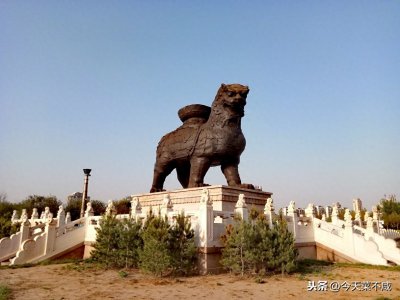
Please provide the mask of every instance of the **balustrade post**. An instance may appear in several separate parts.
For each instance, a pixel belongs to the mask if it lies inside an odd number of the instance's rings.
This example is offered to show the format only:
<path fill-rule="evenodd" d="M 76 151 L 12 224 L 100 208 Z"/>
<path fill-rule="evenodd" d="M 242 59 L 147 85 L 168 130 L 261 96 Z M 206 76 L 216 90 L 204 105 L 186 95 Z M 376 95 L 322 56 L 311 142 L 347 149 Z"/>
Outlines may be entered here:
<path fill-rule="evenodd" d="M 131 202 L 131 215 L 130 213 L 131 218 L 135 220 L 137 223 L 140 219 L 140 216 L 142 212 L 142 208 L 138 197 L 134 197 Z"/>
<path fill-rule="evenodd" d="M 374 231 L 374 225 L 373 218 L 369 216 L 367 218 L 367 222 L 366 233 L 365 235 L 366 239 L 370 239 L 368 238 L 373 237 Z"/>
<path fill-rule="evenodd" d="M 84 217 L 88 218 L 89 217 L 94 216 L 94 211 L 92 205 L 93 204 L 89 201 L 88 203 L 87 201 L 87 205 L 86 210 L 84 214 Z M 106 214 L 107 216 L 107 212 L 106 210 Z M 110 201 L 109 204 L 107 205 L 110 205 Z M 108 207 L 107 208 L 108 210 Z"/>
<path fill-rule="evenodd" d="M 310 203 L 305 210 L 305 216 L 310 218 L 314 218 L 315 216 L 314 205 L 311 203 Z"/>
<path fill-rule="evenodd" d="M 105 215 L 108 216 L 113 216 L 117 214 L 117 210 L 113 202 L 113 200 L 109 200 L 106 209 Z M 95 214 L 93 213 L 91 216 L 92 216 Z"/>
<path fill-rule="evenodd" d="M 30 224 L 29 220 L 26 219 L 25 221 L 21 223 L 20 230 L 21 234 L 20 241 L 20 245 L 26 240 L 30 238 Z"/>
<path fill-rule="evenodd" d="M 13 213 L 11 219 L 12 224 L 17 223 L 19 220 L 19 218 L 17 210 L 13 210 Z"/>
<path fill-rule="evenodd" d="M 298 218 L 297 213 L 295 209 L 295 203 L 294 201 L 290 201 L 287 211 L 287 216 L 291 219 L 292 227 L 288 226 L 288 228 L 292 233 L 294 237 L 295 238 L 296 238 L 298 222 Z"/>
<path fill-rule="evenodd" d="M 206 248 L 210 245 L 213 240 L 213 231 L 214 221 L 213 208 L 212 201 L 209 195 L 208 189 L 203 189 L 200 201 L 199 208 L 199 247 L 203 247 Z"/>
<path fill-rule="evenodd" d="M 162 199 L 161 211 L 161 215 L 162 217 L 167 216 L 168 218 L 168 214 L 173 211 L 173 205 L 171 200 L 169 194 L 165 194 L 163 200 Z"/>
<path fill-rule="evenodd" d="M 31 220 L 34 220 L 39 218 L 39 216 L 37 208 L 33 208 L 32 214 L 31 216 Z"/>
<path fill-rule="evenodd" d="M 57 227 L 59 228 L 63 228 L 65 225 L 65 213 L 64 208 L 61 204 L 59 207 L 59 209 L 57 213 Z"/>
<path fill-rule="evenodd" d="M 354 235 L 353 230 L 352 217 L 350 213 L 349 209 L 345 209 L 344 219 L 345 223 L 344 232 L 344 238 L 346 241 L 346 246 L 347 246 L 349 251 L 351 250 L 350 254 L 351 253 L 354 253 L 354 249 L 355 245 L 354 244 Z"/>
<path fill-rule="evenodd" d="M 65 220 L 65 224 L 67 224 L 71 222 L 71 216 L 70 212 L 67 212 L 66 215 Z"/>
<path fill-rule="evenodd" d="M 56 239 L 57 223 L 55 219 L 54 221 L 52 214 L 50 213 L 46 221 L 45 231 L 46 235 L 45 246 L 44 254 L 46 255 L 51 253 L 54 249 L 55 239 Z"/>
<path fill-rule="evenodd" d="M 332 224 L 335 224 L 335 226 L 338 222 L 338 209 L 337 205 L 334 205 L 332 208 L 332 217 L 331 215 Z"/>
<path fill-rule="evenodd" d="M 268 198 L 266 204 L 265 203 L 264 213 L 270 226 L 271 229 L 273 225 L 274 214 L 275 216 L 274 209 L 273 200 L 272 198 Z"/>
<path fill-rule="evenodd" d="M 238 200 L 235 206 L 235 213 L 239 214 L 244 221 L 248 221 L 248 210 L 247 205 L 245 201 L 245 197 L 244 194 L 239 194 Z"/>

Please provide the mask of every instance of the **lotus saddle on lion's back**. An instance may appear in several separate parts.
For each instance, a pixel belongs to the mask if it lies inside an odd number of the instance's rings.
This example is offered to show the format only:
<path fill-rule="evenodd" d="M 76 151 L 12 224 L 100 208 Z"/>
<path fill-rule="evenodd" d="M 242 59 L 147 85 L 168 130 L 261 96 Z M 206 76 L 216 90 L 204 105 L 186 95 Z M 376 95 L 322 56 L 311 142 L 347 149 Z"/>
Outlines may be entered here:
<path fill-rule="evenodd" d="M 252 184 L 242 184 L 238 170 L 241 154 L 245 148 L 246 141 L 241 129 L 241 120 L 244 115 L 244 109 L 249 88 L 239 84 L 222 84 L 217 93 L 211 107 L 199 104 L 188 105 L 179 110 L 178 114 L 183 123 L 180 127 L 162 137 L 158 145 L 153 181 L 150 192 L 163 191 L 163 185 L 166 177 L 176 168 L 178 179 L 183 188 L 200 187 L 204 185 L 204 177 L 211 166 L 220 166 L 229 186 L 233 186 L 254 189 Z"/>

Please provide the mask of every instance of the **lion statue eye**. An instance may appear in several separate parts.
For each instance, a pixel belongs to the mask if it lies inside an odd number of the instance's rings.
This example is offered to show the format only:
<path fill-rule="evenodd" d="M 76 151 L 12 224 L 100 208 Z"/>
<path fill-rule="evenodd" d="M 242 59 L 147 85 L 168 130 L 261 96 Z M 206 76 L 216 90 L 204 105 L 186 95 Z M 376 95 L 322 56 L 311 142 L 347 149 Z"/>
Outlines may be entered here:
<path fill-rule="evenodd" d="M 233 91 L 229 91 L 228 94 L 229 97 L 234 97 L 236 94 L 237 93 Z"/>

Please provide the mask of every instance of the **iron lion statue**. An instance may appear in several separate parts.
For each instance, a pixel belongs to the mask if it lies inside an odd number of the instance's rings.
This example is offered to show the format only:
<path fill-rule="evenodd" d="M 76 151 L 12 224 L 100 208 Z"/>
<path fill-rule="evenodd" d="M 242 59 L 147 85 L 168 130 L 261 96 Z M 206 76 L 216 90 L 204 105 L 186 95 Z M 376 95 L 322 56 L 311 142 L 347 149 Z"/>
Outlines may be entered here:
<path fill-rule="evenodd" d="M 166 178 L 175 168 L 178 179 L 183 188 L 199 187 L 204 186 L 204 178 L 210 167 L 219 165 L 226 179 L 228 186 L 233 186 L 254 189 L 253 185 L 241 183 L 238 168 L 241 153 L 245 150 L 246 141 L 241 129 L 241 120 L 244 115 L 244 109 L 249 89 L 246 85 L 235 84 L 222 84 L 218 90 L 211 107 L 199 104 L 194 104 L 183 107 L 178 111 L 178 115 L 183 123 L 180 127 L 162 137 L 157 148 L 152 187 L 150 192 L 156 192 L 163 191 L 163 186 Z"/>

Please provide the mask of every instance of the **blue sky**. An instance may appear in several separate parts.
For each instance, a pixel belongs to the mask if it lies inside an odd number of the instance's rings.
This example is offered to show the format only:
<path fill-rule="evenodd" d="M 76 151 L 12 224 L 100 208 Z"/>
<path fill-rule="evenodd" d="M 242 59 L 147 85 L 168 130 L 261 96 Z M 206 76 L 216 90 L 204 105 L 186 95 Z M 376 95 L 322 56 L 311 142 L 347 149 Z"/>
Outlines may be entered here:
<path fill-rule="evenodd" d="M 264 190 L 273 192 L 276 206 L 281 207 L 293 200 L 301 207 L 311 202 L 324 205 L 338 201 L 349 207 L 354 197 L 360 197 L 369 208 L 385 194 L 400 194 L 400 1 L 167 1 L 0 1 L 0 193 L 6 193 L 10 201 L 19 201 L 31 194 L 55 195 L 63 200 L 70 194 L 83 188 L 83 168 L 93 168 L 88 192 L 91 197 L 105 201 L 148 191 L 151 185 L 156 146 L 161 136 L 179 126 L 178 109 L 188 104 L 199 103 L 210 105 L 221 83 L 241 83 L 250 86 L 245 116 L 241 124 L 248 143 L 240 164 L 241 181 L 262 186 Z M 220 168 L 214 168 L 206 175 L 206 183 L 225 184 Z M 174 172 L 166 181 L 167 189 L 179 188 Z"/>

